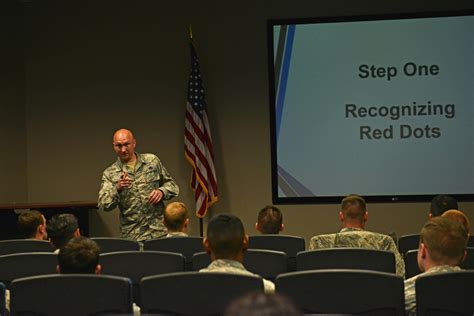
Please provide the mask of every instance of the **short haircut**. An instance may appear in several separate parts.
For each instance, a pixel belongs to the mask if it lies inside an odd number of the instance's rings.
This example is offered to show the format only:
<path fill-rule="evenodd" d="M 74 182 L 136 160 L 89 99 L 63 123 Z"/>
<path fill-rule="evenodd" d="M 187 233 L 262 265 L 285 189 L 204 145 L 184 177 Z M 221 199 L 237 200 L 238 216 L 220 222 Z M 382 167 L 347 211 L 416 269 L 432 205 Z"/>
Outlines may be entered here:
<path fill-rule="evenodd" d="M 257 220 L 259 228 L 261 233 L 266 234 L 278 234 L 281 228 L 283 220 L 282 212 L 278 208 L 274 206 L 269 205 L 260 210 Z"/>
<path fill-rule="evenodd" d="M 95 273 L 99 261 L 100 249 L 96 242 L 88 238 L 80 236 L 80 237 L 70 239 L 60 250 L 58 254 L 58 263 L 61 273 Z"/>
<path fill-rule="evenodd" d="M 471 228 L 469 219 L 467 217 L 464 213 L 458 210 L 456 210 L 452 209 L 452 210 L 445 211 L 441 216 L 460 223 L 463 225 L 469 235 L 469 233 Z"/>
<path fill-rule="evenodd" d="M 463 258 L 468 239 L 468 234 L 464 226 L 459 223 L 444 217 L 435 217 L 428 221 L 423 227 L 420 234 L 420 243 L 424 243 L 429 252 L 432 261 L 438 265 L 455 263 L 459 264 Z"/>
<path fill-rule="evenodd" d="M 285 316 L 296 316 L 303 315 L 289 298 L 277 293 L 268 295 L 261 292 L 251 292 L 231 301 L 224 314 L 224 316 L 262 316 L 260 315 L 268 316 L 272 315 Z"/>
<path fill-rule="evenodd" d="M 74 237 L 74 233 L 78 228 L 78 220 L 73 214 L 69 214 L 57 214 L 52 217 L 48 223 L 47 228 L 47 232 L 50 239 L 55 248 L 60 248 L 64 246 L 70 239 Z"/>
<path fill-rule="evenodd" d="M 362 221 L 366 212 L 366 203 L 364 198 L 360 196 L 355 194 L 351 194 L 343 199 L 341 203 L 341 211 L 343 212 L 344 216 L 352 220 L 357 220 Z"/>
<path fill-rule="evenodd" d="M 449 210 L 454 209 L 458 209 L 458 205 L 457 201 L 453 197 L 446 195 L 437 195 L 432 199 L 430 208 L 430 212 L 433 217 L 440 216 L 446 211 Z"/>
<path fill-rule="evenodd" d="M 167 229 L 171 231 L 177 231 L 181 229 L 185 223 L 185 222 L 189 217 L 188 211 L 184 203 L 180 202 L 173 202 L 168 204 L 164 212 L 163 216 L 164 224 Z"/>
<path fill-rule="evenodd" d="M 207 229 L 207 237 L 209 244 L 209 246 L 216 257 L 221 258 L 225 258 L 237 255 L 242 250 L 245 233 L 244 226 L 239 218 L 231 214 L 222 213 L 215 216 L 209 221 Z"/>
<path fill-rule="evenodd" d="M 20 213 L 18 217 L 17 227 L 20 233 L 26 238 L 31 238 L 35 237 L 37 230 L 38 226 L 45 224 L 44 219 L 42 215 L 39 211 L 35 210 L 31 210 L 29 211 L 25 211 Z"/>

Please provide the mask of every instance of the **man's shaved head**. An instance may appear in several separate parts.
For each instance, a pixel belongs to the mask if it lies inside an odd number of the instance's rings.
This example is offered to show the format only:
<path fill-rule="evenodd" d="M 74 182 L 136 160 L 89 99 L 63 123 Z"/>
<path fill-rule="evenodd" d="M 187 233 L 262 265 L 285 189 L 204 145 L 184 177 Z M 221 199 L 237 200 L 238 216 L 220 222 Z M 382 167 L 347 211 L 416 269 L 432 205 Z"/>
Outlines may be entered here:
<path fill-rule="evenodd" d="M 119 129 L 114 133 L 113 138 L 113 143 L 114 149 L 118 156 L 122 162 L 126 163 L 133 159 L 135 155 L 135 151 L 136 141 L 133 134 L 130 130 L 126 129 Z"/>

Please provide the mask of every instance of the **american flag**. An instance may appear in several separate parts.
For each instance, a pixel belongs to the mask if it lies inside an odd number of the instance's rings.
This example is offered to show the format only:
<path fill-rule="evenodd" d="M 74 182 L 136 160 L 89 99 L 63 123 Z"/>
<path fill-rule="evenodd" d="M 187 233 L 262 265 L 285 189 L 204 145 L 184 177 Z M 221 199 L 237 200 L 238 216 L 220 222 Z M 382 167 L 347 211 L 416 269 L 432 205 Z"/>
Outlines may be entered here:
<path fill-rule="evenodd" d="M 185 120 L 185 155 L 193 170 L 190 183 L 195 194 L 196 208 L 196 215 L 201 218 L 205 216 L 209 207 L 218 201 L 217 187 L 217 183 L 214 165 L 214 160 L 211 135 L 203 85 L 197 56 L 192 40 L 191 42 L 191 70 L 189 78 Z"/>

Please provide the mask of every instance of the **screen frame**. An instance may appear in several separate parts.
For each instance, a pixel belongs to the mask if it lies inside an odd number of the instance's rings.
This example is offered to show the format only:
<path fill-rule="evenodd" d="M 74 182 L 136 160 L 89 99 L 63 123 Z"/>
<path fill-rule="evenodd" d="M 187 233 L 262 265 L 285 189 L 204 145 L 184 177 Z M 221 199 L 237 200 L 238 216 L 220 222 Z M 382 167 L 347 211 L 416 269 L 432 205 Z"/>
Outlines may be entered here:
<path fill-rule="evenodd" d="M 322 196 L 300 197 L 278 197 L 278 175 L 277 154 L 276 125 L 276 103 L 274 53 L 274 40 L 273 27 L 282 25 L 350 22 L 392 20 L 414 19 L 465 16 L 474 16 L 474 9 L 465 9 L 467 10 L 406 13 L 367 15 L 337 16 L 332 16 L 305 18 L 267 19 L 267 26 L 268 77 L 269 96 L 270 118 L 271 165 L 272 199 L 272 204 L 332 204 L 339 203 L 344 196 Z M 363 195 L 367 202 L 386 203 L 409 202 L 424 202 L 431 201 L 434 196 L 441 194 L 448 194 L 459 201 L 474 201 L 474 192 L 471 194 L 451 194 L 444 192 L 432 193 L 434 194 L 422 195 Z"/>

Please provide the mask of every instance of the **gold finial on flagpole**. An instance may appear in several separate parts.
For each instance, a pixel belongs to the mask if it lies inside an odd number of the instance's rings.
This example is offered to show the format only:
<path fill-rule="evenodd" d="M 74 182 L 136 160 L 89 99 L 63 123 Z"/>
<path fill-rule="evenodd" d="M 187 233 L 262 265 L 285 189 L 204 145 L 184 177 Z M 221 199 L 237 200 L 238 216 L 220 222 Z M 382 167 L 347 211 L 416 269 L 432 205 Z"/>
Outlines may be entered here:
<path fill-rule="evenodd" d="M 189 25 L 189 34 L 191 41 L 193 39 L 192 26 L 193 25 Z"/>

